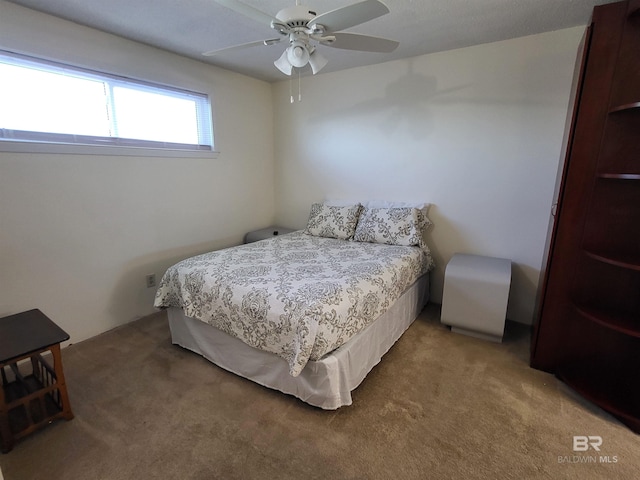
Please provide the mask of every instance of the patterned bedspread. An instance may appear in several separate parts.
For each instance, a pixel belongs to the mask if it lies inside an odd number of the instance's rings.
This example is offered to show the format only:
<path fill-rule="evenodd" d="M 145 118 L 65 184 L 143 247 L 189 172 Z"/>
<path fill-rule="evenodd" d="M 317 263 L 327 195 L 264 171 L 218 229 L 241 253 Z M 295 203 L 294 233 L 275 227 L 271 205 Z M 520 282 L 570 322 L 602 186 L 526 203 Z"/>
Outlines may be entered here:
<path fill-rule="evenodd" d="M 249 244 L 212 252 L 187 259 L 169 268 L 161 280 L 154 303 L 155 307 L 181 307 L 187 316 L 203 321 L 252 346 L 278 355 L 288 362 L 291 376 L 297 376 L 309 360 L 316 360 L 343 344 L 387 310 L 415 280 L 431 269 L 433 262 L 428 251 L 418 247 L 396 246 L 348 241 L 308 235 L 300 231 Z"/>

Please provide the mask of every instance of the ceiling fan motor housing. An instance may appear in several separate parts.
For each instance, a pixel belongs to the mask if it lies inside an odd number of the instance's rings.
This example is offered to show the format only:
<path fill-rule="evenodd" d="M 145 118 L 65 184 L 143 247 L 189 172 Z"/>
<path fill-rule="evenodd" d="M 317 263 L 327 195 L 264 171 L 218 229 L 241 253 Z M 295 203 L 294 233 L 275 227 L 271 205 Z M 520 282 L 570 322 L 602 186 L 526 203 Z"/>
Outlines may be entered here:
<path fill-rule="evenodd" d="M 296 5 L 292 7 L 286 8 L 278 12 L 275 17 L 279 23 L 272 22 L 272 27 L 284 35 L 289 34 L 290 44 L 285 53 L 289 64 L 294 67 L 301 68 L 305 66 L 309 61 L 313 48 L 309 45 L 309 41 L 307 23 L 316 17 L 316 12 L 312 11 L 308 7 Z"/>
<path fill-rule="evenodd" d="M 316 12 L 309 10 L 308 7 L 302 6 L 293 6 L 281 10 L 277 13 L 275 18 L 291 29 L 301 28 L 305 28 L 308 22 L 315 18 Z"/>

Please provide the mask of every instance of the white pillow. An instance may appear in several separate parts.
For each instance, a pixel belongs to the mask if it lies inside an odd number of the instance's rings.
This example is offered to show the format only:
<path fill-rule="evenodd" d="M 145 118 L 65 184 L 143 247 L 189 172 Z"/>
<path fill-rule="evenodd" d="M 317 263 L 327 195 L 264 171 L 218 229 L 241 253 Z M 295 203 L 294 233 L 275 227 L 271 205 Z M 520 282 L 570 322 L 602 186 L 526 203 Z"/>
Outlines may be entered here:
<path fill-rule="evenodd" d="M 351 239 L 354 235 L 360 212 L 362 208 L 360 204 L 345 206 L 334 206 L 318 203 L 313 203 L 311 209 L 305 233 L 315 236 L 334 238 L 346 240 Z"/>
<path fill-rule="evenodd" d="M 422 237 L 422 231 L 420 225 L 420 216 L 419 209 L 411 207 L 395 207 L 391 208 L 383 207 L 367 207 L 362 208 L 354 236 L 355 241 L 387 244 L 392 245 L 415 246 L 425 247 Z"/>
<path fill-rule="evenodd" d="M 423 209 L 428 209 L 431 204 L 424 202 L 399 202 L 383 200 L 369 200 L 365 202 L 364 201 L 363 206 L 367 207 L 380 208 L 401 208 L 405 207 Z"/>
<path fill-rule="evenodd" d="M 419 210 L 419 225 L 422 233 L 433 224 L 428 217 L 428 211 L 431 204 L 424 202 L 399 202 L 380 200 L 370 200 L 363 203 L 363 207 L 380 208 L 403 208 L 407 207 L 411 208 L 415 208 Z"/>
<path fill-rule="evenodd" d="M 357 200 L 350 199 L 330 198 L 325 198 L 325 199 L 322 203 L 329 206 L 352 206 L 357 204 L 361 204 L 362 203 Z"/>

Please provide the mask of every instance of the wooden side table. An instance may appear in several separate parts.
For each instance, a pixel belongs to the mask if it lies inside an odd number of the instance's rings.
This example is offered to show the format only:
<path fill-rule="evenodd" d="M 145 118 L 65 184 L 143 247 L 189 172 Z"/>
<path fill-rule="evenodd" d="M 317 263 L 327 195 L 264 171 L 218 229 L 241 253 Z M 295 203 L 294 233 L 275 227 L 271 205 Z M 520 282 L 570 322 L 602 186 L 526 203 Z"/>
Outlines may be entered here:
<path fill-rule="evenodd" d="M 63 370 L 60 351 L 60 343 L 69 339 L 69 335 L 39 310 L 34 309 L 22 313 L 0 318 L 0 376 L 1 380 L 0 397 L 0 446 L 3 453 L 9 452 L 16 441 L 59 418 L 70 420 L 74 417 L 69 402 Z M 25 365 L 18 366 L 18 361 L 30 359 L 30 373 L 24 375 Z M 52 367 L 41 355 L 50 350 L 53 361 Z"/>

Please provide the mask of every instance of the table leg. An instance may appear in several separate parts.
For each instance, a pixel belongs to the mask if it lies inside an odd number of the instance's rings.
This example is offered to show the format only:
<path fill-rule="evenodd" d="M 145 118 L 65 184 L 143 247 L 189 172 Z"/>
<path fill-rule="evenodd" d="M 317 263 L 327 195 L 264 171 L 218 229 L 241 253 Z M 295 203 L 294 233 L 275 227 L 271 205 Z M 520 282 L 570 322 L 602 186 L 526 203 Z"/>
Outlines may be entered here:
<path fill-rule="evenodd" d="M 0 365 L 0 369 L 2 370 L 2 379 L 0 387 L 0 450 L 4 453 L 9 452 L 13 447 L 13 436 L 10 429 L 8 411 L 7 405 L 5 401 L 4 390 L 4 386 L 7 382 L 6 375 L 4 369 L 4 365 Z"/>
<path fill-rule="evenodd" d="M 70 420 L 74 418 L 74 415 L 71 409 L 67 391 L 65 378 L 63 370 L 60 348 L 59 343 L 51 347 L 54 364 L 54 369 L 56 373 L 58 388 L 62 404 L 62 410 L 63 416 L 66 420 Z"/>

